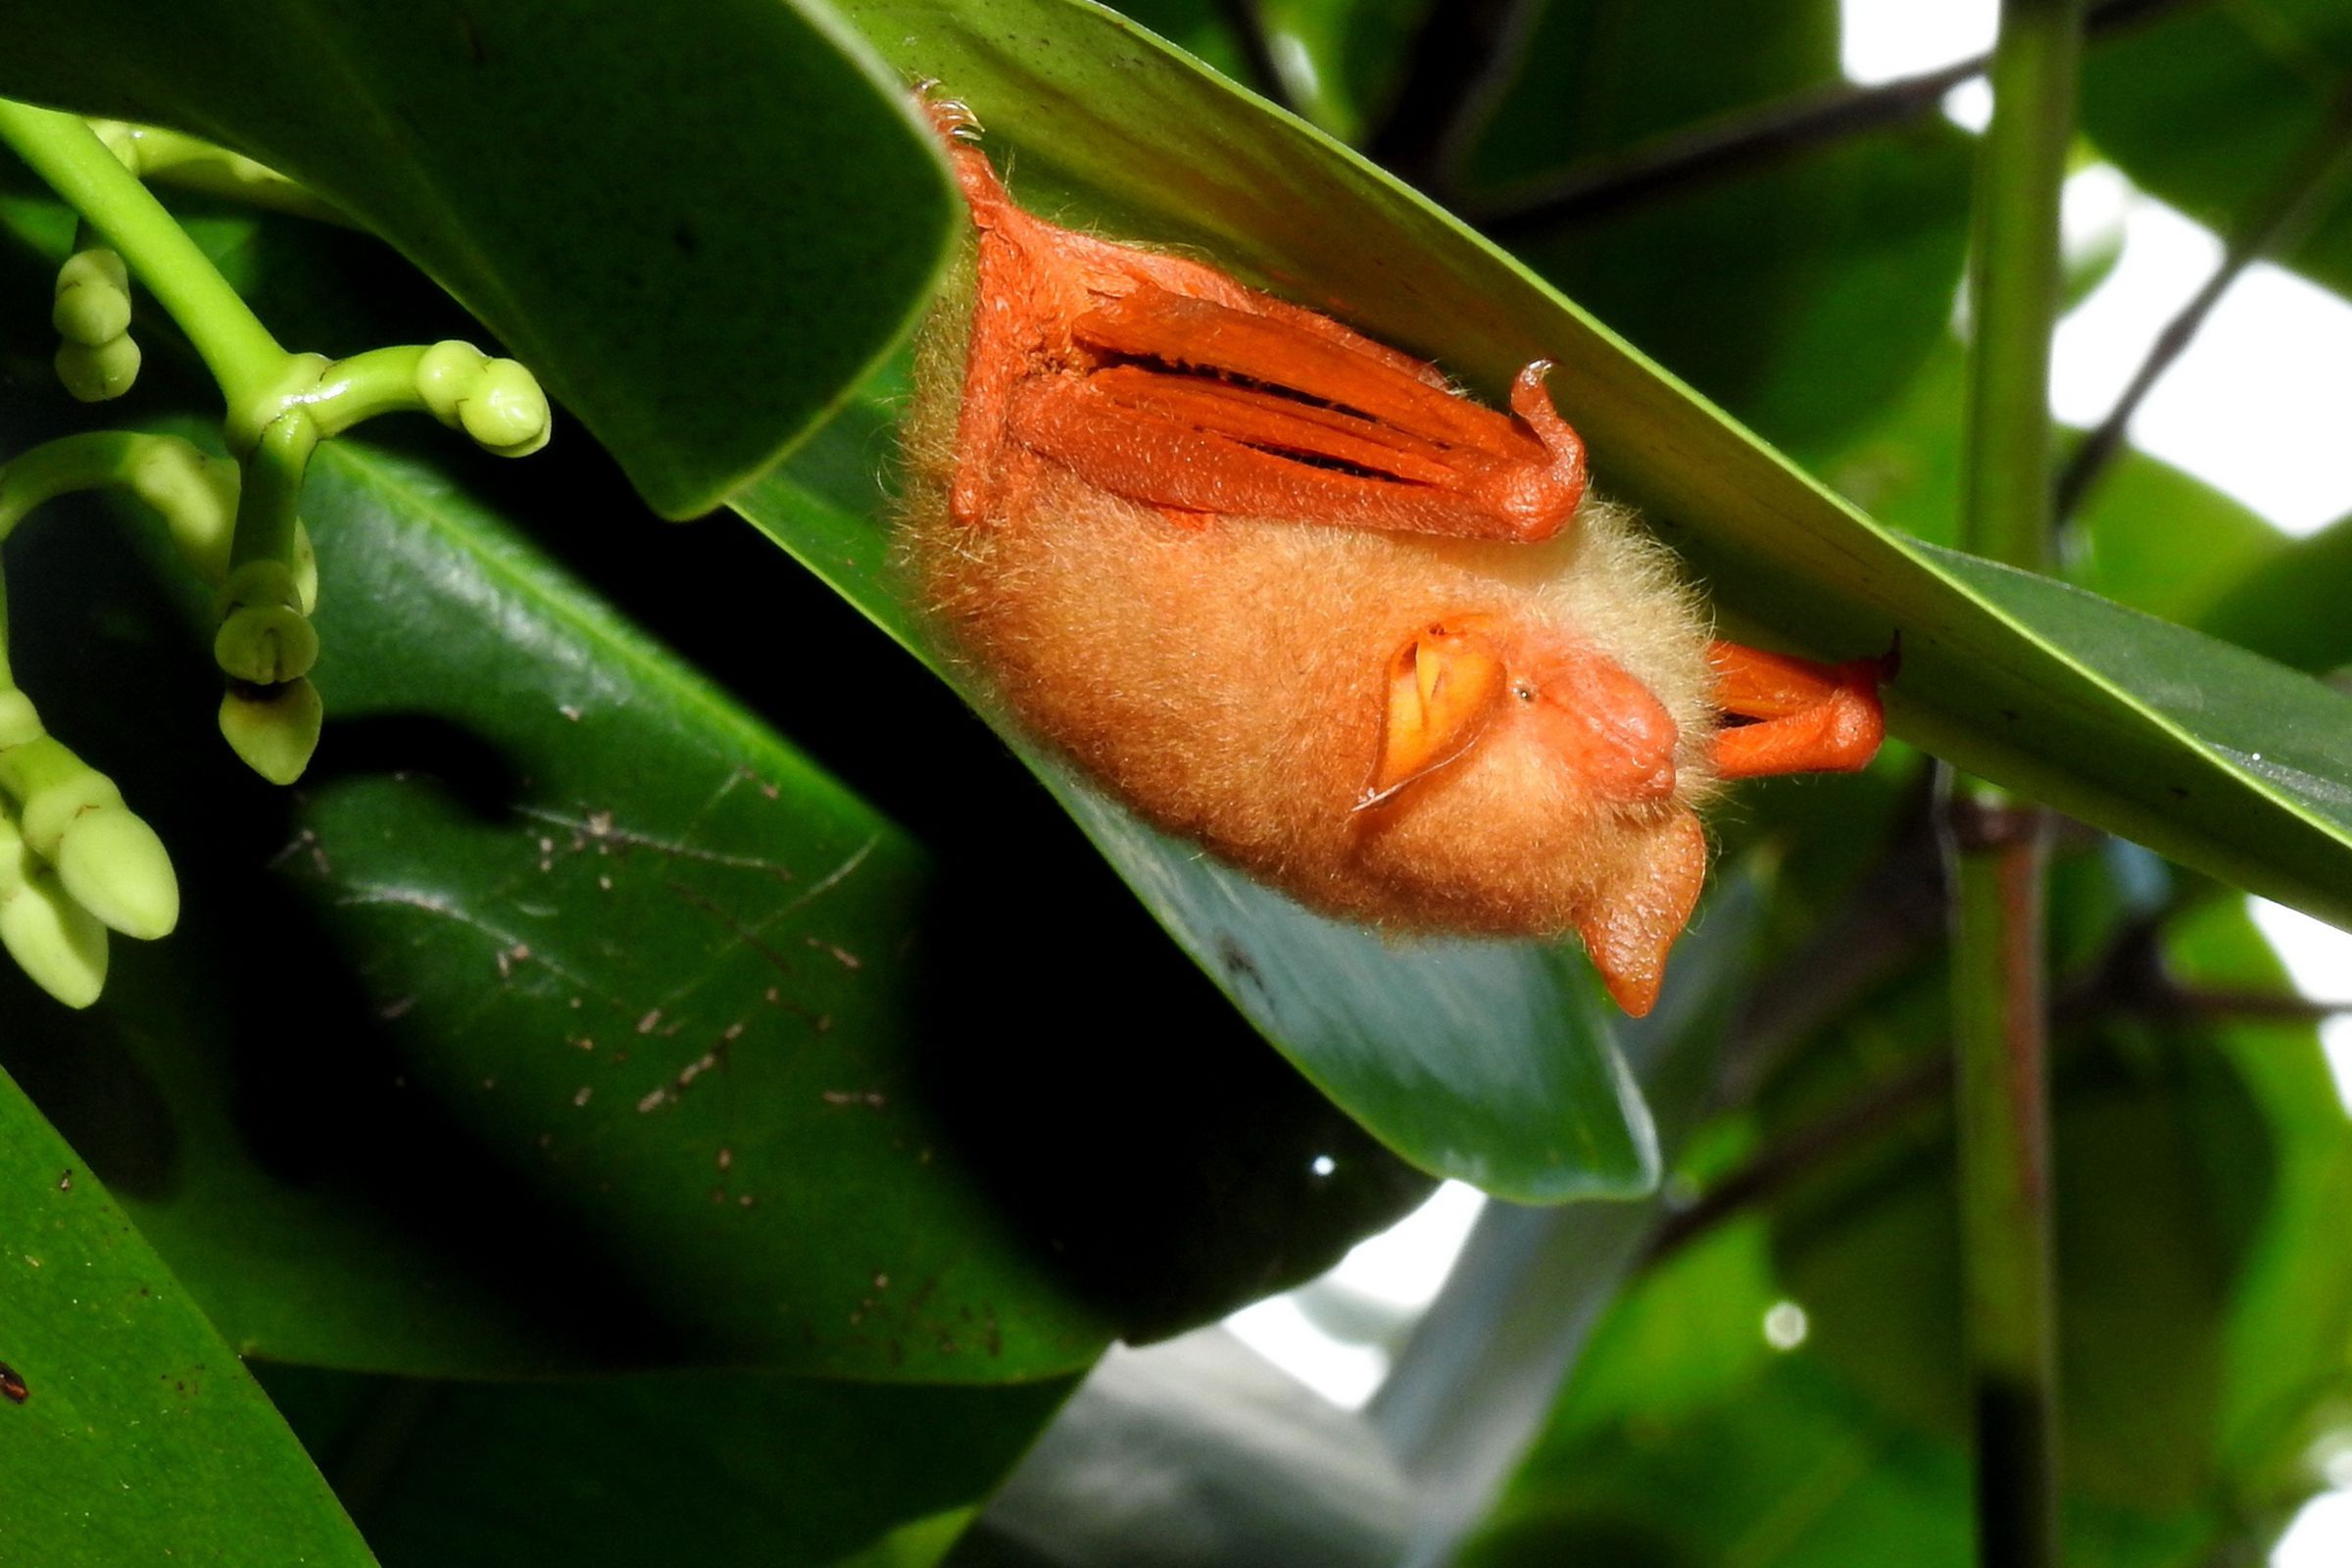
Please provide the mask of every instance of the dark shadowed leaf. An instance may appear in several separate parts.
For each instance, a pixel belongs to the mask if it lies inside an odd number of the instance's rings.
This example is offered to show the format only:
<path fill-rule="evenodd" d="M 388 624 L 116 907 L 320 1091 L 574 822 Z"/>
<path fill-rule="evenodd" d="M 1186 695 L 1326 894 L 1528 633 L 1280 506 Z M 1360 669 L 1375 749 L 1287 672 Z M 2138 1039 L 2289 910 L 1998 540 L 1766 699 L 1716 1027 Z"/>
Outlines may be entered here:
<path fill-rule="evenodd" d="M 999 1390 L 898 1387 L 740 1374 L 674 1374 L 516 1385 L 439 1384 L 286 1367 L 262 1368 L 268 1390 L 348 1500 L 385 1568 L 487 1568 L 542 1558 L 580 1568 L 641 1568 L 650 1564 L 789 1564 L 796 1568 L 924 1568 L 945 1554 L 977 1505 L 1065 1398 L 1067 1380 Z"/>
<path fill-rule="evenodd" d="M 177 851 L 191 919 L 171 942 L 120 949 L 106 1008 L 68 1016 L 19 983 L 7 992 L 6 1056 L 130 1198 L 140 1221 L 241 1348 L 328 1364 L 479 1376 L 575 1367 L 734 1363 L 889 1378 L 996 1381 L 1082 1367 L 1114 1332 L 1171 1328 L 1321 1265 L 1412 1188 L 1250 1041 L 1185 964 L 1127 1055 L 1105 1064 L 1095 1011 L 1007 982 L 1056 917 L 992 932 L 970 918 L 987 887 L 942 877 L 908 840 L 554 569 L 436 470 L 353 445 L 321 458 L 306 506 L 327 548 L 321 681 L 334 713 L 313 776 L 292 800 L 260 790 L 210 737 L 210 675 L 102 525 L 45 530 L 16 562 L 51 612 L 19 617 L 34 691 L 138 693 L 68 731 L 111 764 Z M 1084 963 L 1137 936 L 1078 902 L 1054 950 Z M 1181 1087 L 1139 1087 L 1160 1038 L 1194 1067 Z M 212 985 L 257 951 L 271 982 Z M 1124 1153 L 1073 1197 L 1066 1170 Z M 975 1017 L 1018 1027 L 980 1050 Z"/>
<path fill-rule="evenodd" d="M 157 582 L 130 533 L 94 516 L 36 516 L 10 544 L 18 670 L 63 734 L 117 777 L 174 849 L 189 915 L 168 943 L 118 945 L 107 1006 L 70 1016 L 16 980 L 0 987 L 0 1054 L 136 1206 L 140 1221 L 241 1347 L 329 1364 L 435 1375 L 736 1363 L 896 1378 L 1008 1380 L 1084 1366 L 1112 1333 L 1167 1333 L 1318 1270 L 1423 1188 L 1260 1045 L 978 726 L 925 677 L 809 683 L 777 630 L 880 671 L 899 660 L 856 615 L 743 530 L 663 531 L 630 504 L 607 461 L 576 441 L 522 465 L 422 461 L 354 442 L 322 455 L 304 504 L 324 564 L 326 742 L 293 796 L 260 786 L 218 742 L 204 593 Z M 378 247 L 281 219 L 206 220 L 284 320 L 332 320 L 363 340 L 443 334 L 447 301 L 385 281 Z M 529 543 L 529 527 L 792 723 L 812 725 L 902 810 L 941 815 L 945 866 Z M 194 406 L 160 337 L 130 418 Z M 1118 1021 L 1059 976 L 1117 971 L 1154 1005 Z M 10 364 L 45 358 L 46 320 L 30 312 L 0 323 Z M 0 208 L 18 231 L 55 245 L 68 230 L 17 198 Z M 38 259 L 0 249 L 19 293 L 47 287 Z"/>

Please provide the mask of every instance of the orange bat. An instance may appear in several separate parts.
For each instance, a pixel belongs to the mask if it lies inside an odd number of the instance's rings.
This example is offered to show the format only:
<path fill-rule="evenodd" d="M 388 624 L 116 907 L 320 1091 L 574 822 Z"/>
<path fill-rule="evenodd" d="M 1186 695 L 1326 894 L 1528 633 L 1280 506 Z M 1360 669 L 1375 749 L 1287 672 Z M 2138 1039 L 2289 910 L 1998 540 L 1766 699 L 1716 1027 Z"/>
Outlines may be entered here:
<path fill-rule="evenodd" d="M 1588 495 L 1584 446 L 1544 394 L 1543 362 L 1517 375 L 1507 416 L 1457 396 L 1435 368 L 1191 260 L 1102 241 L 1017 209 L 981 151 L 969 112 L 926 94 L 978 234 L 967 297 L 944 301 L 924 338 L 909 417 L 902 560 L 951 645 L 1024 728 L 1057 747 L 1133 809 L 1319 909 L 1397 928 L 1512 936 L 1579 934 L 1615 1001 L 1631 1014 L 1647 1012 L 1704 879 L 1706 841 L 1694 807 L 1728 777 L 1863 767 L 1881 741 L 1880 660 L 1828 665 L 1717 641 L 1671 556 L 1617 507 Z"/>

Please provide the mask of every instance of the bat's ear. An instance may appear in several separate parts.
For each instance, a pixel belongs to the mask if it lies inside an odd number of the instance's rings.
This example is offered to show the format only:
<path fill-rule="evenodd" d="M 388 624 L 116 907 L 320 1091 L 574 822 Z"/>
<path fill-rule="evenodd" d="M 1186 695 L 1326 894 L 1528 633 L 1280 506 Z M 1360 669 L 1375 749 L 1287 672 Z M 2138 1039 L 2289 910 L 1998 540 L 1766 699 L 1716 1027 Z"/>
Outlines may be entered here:
<path fill-rule="evenodd" d="M 1611 998 L 1630 1016 L 1642 1017 L 1653 1006 L 1661 987 L 1668 953 L 1686 925 L 1697 900 L 1707 867 L 1704 832 L 1695 814 L 1684 808 L 1667 816 L 1627 872 L 1595 894 L 1593 905 L 1578 922 L 1578 931 Z"/>
<path fill-rule="evenodd" d="M 1410 783 L 1457 759 L 1482 735 L 1502 706 L 1509 683 L 1508 671 L 1484 624 L 1473 616 L 1432 624 L 1404 644 L 1390 661 L 1387 675 L 1387 702 L 1379 754 L 1368 782 L 1354 808 L 1360 810 L 1387 801 Z"/>

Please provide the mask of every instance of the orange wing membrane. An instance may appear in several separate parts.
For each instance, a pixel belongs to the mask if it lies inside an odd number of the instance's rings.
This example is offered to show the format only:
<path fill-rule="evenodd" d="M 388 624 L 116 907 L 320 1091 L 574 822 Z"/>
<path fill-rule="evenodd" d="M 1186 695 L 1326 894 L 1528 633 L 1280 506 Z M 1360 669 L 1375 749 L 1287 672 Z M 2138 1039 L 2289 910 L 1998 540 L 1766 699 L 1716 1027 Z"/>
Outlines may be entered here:
<path fill-rule="evenodd" d="M 1621 509 L 1588 497 L 1585 446 L 1546 395 L 1544 361 L 1520 370 L 1502 413 L 1456 394 L 1437 368 L 1190 259 L 1115 243 L 1042 220 L 1012 204 L 960 106 L 926 98 L 974 220 L 971 310 L 935 313 L 910 408 L 900 559 L 937 625 L 1014 721 L 1070 758 L 1134 811 L 1321 910 L 1398 930 L 1582 939 L 1611 997 L 1631 1014 L 1649 1010 L 1704 881 L 1707 840 L 1695 808 L 1725 778 L 1864 766 L 1880 744 L 1882 661 L 1825 664 L 1715 641 L 1668 554 Z"/>
<path fill-rule="evenodd" d="M 1022 214 L 969 137 L 969 113 L 934 102 L 931 113 L 950 137 L 951 158 L 982 237 L 952 504 L 960 520 L 975 525 L 1022 450 L 1070 469 L 1103 490 L 1157 507 L 1473 538 L 1542 540 L 1574 515 L 1587 484 L 1583 444 L 1541 393 L 1544 365 L 1529 366 L 1514 388 L 1512 418 L 1454 395 L 1435 368 L 1199 265 L 1092 239 Z"/>

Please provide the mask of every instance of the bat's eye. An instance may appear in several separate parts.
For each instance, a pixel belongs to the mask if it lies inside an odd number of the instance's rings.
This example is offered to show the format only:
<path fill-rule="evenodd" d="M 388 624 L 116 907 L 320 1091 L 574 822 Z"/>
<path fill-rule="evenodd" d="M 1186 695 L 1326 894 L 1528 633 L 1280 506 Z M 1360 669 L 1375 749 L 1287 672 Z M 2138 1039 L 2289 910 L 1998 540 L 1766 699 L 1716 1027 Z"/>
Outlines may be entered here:
<path fill-rule="evenodd" d="M 1533 703 L 1536 699 L 1538 694 L 1536 688 L 1532 684 L 1525 682 L 1514 683 L 1513 692 L 1515 697 L 1522 703 Z"/>

